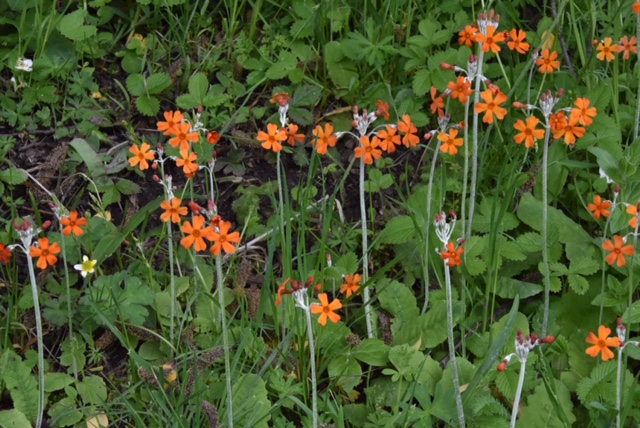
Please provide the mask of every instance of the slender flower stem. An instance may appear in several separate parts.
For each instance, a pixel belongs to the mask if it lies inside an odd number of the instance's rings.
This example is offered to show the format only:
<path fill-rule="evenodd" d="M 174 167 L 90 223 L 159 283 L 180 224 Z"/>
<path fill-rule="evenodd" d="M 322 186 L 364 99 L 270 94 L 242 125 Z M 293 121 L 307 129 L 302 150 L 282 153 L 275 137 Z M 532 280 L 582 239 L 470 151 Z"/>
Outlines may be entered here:
<path fill-rule="evenodd" d="M 362 231 L 362 283 L 366 284 L 369 276 L 368 267 L 368 247 L 367 224 L 367 215 L 365 201 L 365 192 L 364 188 L 365 182 L 365 172 L 364 155 L 360 160 L 359 189 Z M 365 307 L 365 314 L 368 338 L 374 338 L 371 315 L 370 294 L 370 290 L 368 286 L 364 286 L 363 300 Z"/>
<path fill-rule="evenodd" d="M 224 303 L 224 291 L 222 265 L 222 255 L 216 256 L 217 290 L 220 315 L 220 322 L 222 334 L 224 353 L 225 373 L 226 389 L 228 402 L 227 407 L 228 427 L 233 428 L 233 406 L 231 382 L 231 372 L 229 352 L 229 345 L 226 318 L 226 311 Z"/>
<path fill-rule="evenodd" d="M 638 89 L 637 96 L 636 111 L 634 129 L 634 140 L 636 140 L 640 133 L 640 74 L 638 80 Z M 637 39 L 640 40 L 640 15 L 637 16 L 636 35 Z"/>
<path fill-rule="evenodd" d="M 622 396 L 621 388 L 622 382 L 623 350 L 623 346 L 618 348 L 617 374 L 616 379 L 616 428 L 621 428 L 621 414 L 620 416 L 621 408 L 621 394 Z"/>
<path fill-rule="evenodd" d="M 467 229 L 466 231 L 463 230 L 465 240 L 468 241 L 471 235 L 475 205 L 478 168 L 478 138 L 479 116 L 474 107 L 473 118 L 472 141 L 473 142 L 471 179 L 470 190 L 469 211 Z M 477 105 L 480 99 L 480 86 L 482 79 L 482 71 L 484 52 L 481 48 L 478 55 L 477 64 L 478 68 L 476 78 L 474 94 L 474 106 Z"/>
<path fill-rule="evenodd" d="M 433 221 L 433 217 L 431 213 L 431 205 L 433 184 L 437 159 L 440 150 L 441 142 L 439 139 L 438 141 L 432 161 L 427 192 L 427 203 L 426 212 L 427 226 L 425 229 L 425 257 L 423 269 L 425 286 L 425 299 L 421 314 L 423 314 L 427 311 L 429 302 L 429 286 L 428 265 L 430 250 L 429 246 L 430 228 L 431 222 Z"/>
<path fill-rule="evenodd" d="M 518 383 L 515 397 L 513 405 L 511 419 L 510 424 L 510 428 L 515 428 L 518 413 L 519 405 L 522 393 L 525 376 L 526 370 L 526 365 L 527 361 L 521 361 L 521 365 L 520 370 Z"/>
<path fill-rule="evenodd" d="M 39 390 L 38 411 L 37 415 L 36 428 L 41 428 L 43 421 L 43 417 L 45 402 L 44 357 L 43 333 L 42 326 L 41 314 L 38 296 L 38 292 L 35 273 L 32 258 L 30 257 L 28 249 L 30 245 L 26 245 L 23 249 L 27 255 L 27 261 L 31 285 L 33 299 L 36 324 L 38 355 L 38 370 Z"/>
<path fill-rule="evenodd" d="M 67 261 L 65 240 L 63 235 L 61 233 L 61 250 L 63 263 L 65 274 L 66 295 L 67 301 L 67 310 L 69 334 L 69 338 L 71 345 L 72 353 L 72 366 L 75 380 L 78 380 L 78 369 L 75 351 L 75 337 L 73 329 L 73 321 L 71 304 L 70 285 L 70 278 Z"/>
<path fill-rule="evenodd" d="M 310 356 L 311 379 L 312 385 L 312 408 L 313 428 L 317 428 L 318 426 L 317 394 L 317 381 L 316 377 L 315 354 L 315 348 L 312 325 L 312 321 L 309 306 L 304 310 L 306 317 L 307 325 Z"/>
<path fill-rule="evenodd" d="M 175 327 L 176 301 L 176 294 L 175 285 L 173 257 L 173 249 L 172 228 L 171 221 L 167 221 L 167 228 L 168 238 L 167 236 L 169 262 L 170 274 L 170 292 L 171 296 L 170 323 L 170 342 L 172 346 L 171 349 L 172 355 L 173 355 L 175 343 L 174 341 L 175 335 Z"/>
<path fill-rule="evenodd" d="M 447 307 L 448 344 L 449 354 L 453 376 L 453 382 L 459 427 L 464 428 L 465 426 L 465 418 L 460 389 L 460 385 L 455 348 L 455 341 L 453 331 L 453 310 L 451 285 L 450 270 L 445 261 L 444 269 L 445 273 L 446 303 Z"/>
<path fill-rule="evenodd" d="M 541 332 L 541 337 L 546 337 L 549 319 L 550 282 L 550 274 L 548 250 L 548 159 L 549 143 L 551 131 L 548 118 L 547 119 L 543 151 L 542 170 L 542 247 L 544 291 L 544 297 L 543 320 Z"/>

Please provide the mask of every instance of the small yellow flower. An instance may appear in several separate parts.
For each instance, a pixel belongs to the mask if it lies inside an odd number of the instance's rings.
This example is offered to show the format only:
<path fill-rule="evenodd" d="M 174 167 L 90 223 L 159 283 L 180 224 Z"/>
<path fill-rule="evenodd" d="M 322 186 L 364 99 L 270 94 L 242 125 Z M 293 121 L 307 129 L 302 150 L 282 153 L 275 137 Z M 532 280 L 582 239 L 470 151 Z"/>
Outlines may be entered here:
<path fill-rule="evenodd" d="M 83 278 L 86 278 L 87 274 L 94 273 L 94 268 L 97 262 L 97 260 L 90 260 L 88 256 L 84 255 L 82 263 L 74 265 L 74 269 L 78 270 Z"/>

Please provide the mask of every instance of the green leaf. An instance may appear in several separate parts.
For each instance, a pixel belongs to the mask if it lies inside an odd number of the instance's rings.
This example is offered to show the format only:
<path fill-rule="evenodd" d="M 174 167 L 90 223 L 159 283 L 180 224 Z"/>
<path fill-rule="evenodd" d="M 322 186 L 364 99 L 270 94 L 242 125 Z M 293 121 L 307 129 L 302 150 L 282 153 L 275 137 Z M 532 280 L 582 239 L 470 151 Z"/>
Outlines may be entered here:
<path fill-rule="evenodd" d="M 389 347 L 381 339 L 364 339 L 355 351 L 354 349 L 353 355 L 355 358 L 372 366 L 378 366 L 376 367 L 385 366 L 389 361 L 388 357 Z"/>
<path fill-rule="evenodd" d="M 152 96 L 141 96 L 136 99 L 136 106 L 138 110 L 144 115 L 149 117 L 157 115 L 160 109 L 159 101 L 156 97 Z"/>
<path fill-rule="evenodd" d="M 80 138 L 76 138 L 69 143 L 69 146 L 75 149 L 82 159 L 86 166 L 88 171 L 88 175 L 94 180 L 104 176 L 106 176 L 106 169 L 101 159 L 92 147 L 88 144 L 86 140 Z"/>
<path fill-rule="evenodd" d="M 85 17 L 87 13 L 84 9 L 79 9 L 66 15 L 61 19 L 58 25 L 58 30 L 66 37 L 74 41 L 80 41 L 85 40 L 97 33 L 97 27 L 90 25 L 84 25 Z"/>
<path fill-rule="evenodd" d="M 71 376 L 64 373 L 54 373 L 45 373 L 45 392 L 52 392 L 64 389 L 67 386 L 72 384 L 76 380 Z"/>
<path fill-rule="evenodd" d="M 486 237 L 481 237 L 473 235 L 471 239 L 464 244 L 464 256 L 465 258 L 464 267 L 472 276 L 479 275 L 485 271 L 487 267 L 486 263 L 483 258 L 484 254 L 484 249 L 486 241 Z"/>
<path fill-rule="evenodd" d="M 81 420 L 82 420 L 84 416 L 81 411 L 78 410 L 78 406 L 74 398 L 68 397 L 64 397 L 64 398 L 52 405 L 48 412 L 50 417 L 56 421 L 56 426 L 73 426 Z"/>
<path fill-rule="evenodd" d="M 405 319 L 417 319 L 419 314 L 417 306 L 417 301 L 413 292 L 405 285 L 395 280 L 391 281 L 387 279 L 383 279 L 376 284 L 380 306 L 395 317 Z"/>
<path fill-rule="evenodd" d="M 630 323 L 636 323 L 640 322 L 640 301 L 636 301 L 630 306 L 626 309 L 622 316 L 622 319 L 625 324 Z"/>
<path fill-rule="evenodd" d="M 209 83 L 208 79 L 204 73 L 196 73 L 189 81 L 188 88 L 189 90 L 189 94 L 193 96 L 197 100 L 204 104 L 204 99 L 208 92 L 209 88 Z"/>
<path fill-rule="evenodd" d="M 150 75 L 146 82 L 147 89 L 147 93 L 155 95 L 160 93 L 171 85 L 171 79 L 166 73 L 161 72 Z"/>
<path fill-rule="evenodd" d="M 103 379 L 98 376 L 89 376 L 84 378 L 82 382 L 77 382 L 76 386 L 79 394 L 82 398 L 84 403 L 96 405 L 104 403 L 107 397 L 107 393 L 106 386 Z"/>
<path fill-rule="evenodd" d="M 131 74 L 126 80 L 126 85 L 128 90 L 132 96 L 139 96 L 146 95 L 146 90 L 144 78 L 141 74 Z"/>
<path fill-rule="evenodd" d="M 27 174 L 22 170 L 14 167 L 10 167 L 10 168 L 0 171 L 0 180 L 10 185 L 17 185 L 26 182 L 28 178 Z"/>
<path fill-rule="evenodd" d="M 254 374 L 243 374 L 235 383 L 232 389 L 234 425 L 239 426 L 259 428 L 268 428 L 271 417 L 270 413 L 271 407 L 264 381 L 258 376 Z"/>
<path fill-rule="evenodd" d="M 333 83 L 339 88 L 350 88 L 352 83 L 358 82 L 359 76 L 354 62 L 346 58 L 345 57 L 342 46 L 338 41 L 331 41 L 324 46 L 324 57 L 326 66 L 330 77 Z"/>
<path fill-rule="evenodd" d="M 507 277 L 500 277 L 496 293 L 500 298 L 512 299 L 519 295 L 522 298 L 527 298 L 538 294 L 542 292 L 544 288 L 539 284 L 527 282 Z"/>
<path fill-rule="evenodd" d="M 340 355 L 330 360 L 328 368 L 328 372 L 331 379 L 347 393 L 351 392 L 356 386 L 362 382 L 362 370 L 355 358 L 347 355 Z"/>
<path fill-rule="evenodd" d="M 9 356 L 7 358 L 3 368 L 3 378 L 6 388 L 9 392 L 13 403 L 13 407 L 25 415 L 29 421 L 34 422 L 37 420 L 39 395 L 38 392 L 38 385 L 29 368 L 16 354 L 11 351 L 5 350 Z"/>
<path fill-rule="evenodd" d="M 301 85 L 295 91 L 291 100 L 291 105 L 298 107 L 304 106 L 311 107 L 315 106 L 320 100 L 322 95 L 322 91 L 319 87 L 312 85 Z"/>
<path fill-rule="evenodd" d="M 430 90 L 432 85 L 431 76 L 431 71 L 427 69 L 421 69 L 416 72 L 413 78 L 412 88 L 416 96 L 421 97 L 428 93 Z"/>
<path fill-rule="evenodd" d="M 391 219 L 387 224 L 381 233 L 380 238 L 380 242 L 386 244 L 399 244 L 407 242 L 414 238 L 416 234 L 416 227 L 410 216 L 398 216 Z"/>
<path fill-rule="evenodd" d="M 548 392 L 543 384 L 539 384 L 528 397 L 525 405 L 520 412 L 519 425 L 529 428 L 538 428 L 559 427 L 564 425 L 556 413 L 552 402 Z M 573 406 L 570 393 L 566 386 L 558 380 L 552 379 L 555 384 L 556 393 L 556 397 L 562 410 L 569 420 L 570 425 L 576 419 L 572 412 Z"/>
<path fill-rule="evenodd" d="M 297 60 L 296 56 L 292 53 L 287 51 L 283 51 L 279 56 L 276 62 L 269 67 L 266 72 L 265 75 L 268 79 L 273 80 L 277 80 L 285 78 L 291 72 L 297 68 Z"/>
<path fill-rule="evenodd" d="M 117 181 L 115 186 L 119 192 L 125 195 L 131 195 L 139 193 L 141 189 L 139 185 L 129 180 L 123 179 Z"/>
<path fill-rule="evenodd" d="M 16 409 L 9 410 L 4 410 L 0 411 L 0 428 L 18 428 L 31 427 L 31 424 L 24 414 L 20 411 Z"/>
<path fill-rule="evenodd" d="M 431 302 L 429 309 L 421 318 L 420 322 L 422 331 L 422 340 L 421 349 L 428 348 L 433 348 L 447 340 L 447 316 L 446 301 L 440 299 L 439 301 Z M 460 311 L 454 311 L 454 323 L 455 325 L 460 318 Z"/>

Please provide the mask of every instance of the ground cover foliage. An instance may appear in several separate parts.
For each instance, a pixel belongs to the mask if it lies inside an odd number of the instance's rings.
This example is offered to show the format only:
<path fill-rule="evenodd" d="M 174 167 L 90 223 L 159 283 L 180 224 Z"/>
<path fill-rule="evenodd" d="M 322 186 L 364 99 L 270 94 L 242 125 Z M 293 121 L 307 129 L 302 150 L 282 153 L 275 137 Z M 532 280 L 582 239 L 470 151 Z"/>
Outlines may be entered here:
<path fill-rule="evenodd" d="M 27 426 L 429 427 L 434 426 L 636 426 L 640 421 L 638 346 L 640 265 L 636 254 L 640 197 L 640 72 L 637 65 L 640 2 L 596 0 L 484 2 L 355 1 L 111 0 L 76 1 L 8 0 L 0 4 L 0 331 L 0 427 Z"/>

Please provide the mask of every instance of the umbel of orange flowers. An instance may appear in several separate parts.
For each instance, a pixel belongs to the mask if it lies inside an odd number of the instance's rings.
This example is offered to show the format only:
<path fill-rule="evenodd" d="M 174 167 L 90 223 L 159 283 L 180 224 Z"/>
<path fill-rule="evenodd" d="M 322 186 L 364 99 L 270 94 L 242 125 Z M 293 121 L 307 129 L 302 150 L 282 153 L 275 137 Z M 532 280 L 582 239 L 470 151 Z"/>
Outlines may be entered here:
<path fill-rule="evenodd" d="M 276 306 L 281 305 L 283 295 L 292 295 L 295 301 L 295 305 L 305 311 L 309 311 L 313 314 L 319 315 L 318 322 L 324 327 L 329 319 L 334 323 L 339 322 L 341 316 L 334 312 L 342 308 L 341 302 L 336 298 L 331 302 L 328 301 L 328 295 L 325 293 L 318 294 L 319 303 L 308 304 L 309 297 L 307 292 L 309 288 L 313 287 L 314 291 L 318 292 L 322 289 L 320 284 L 312 285 L 316 281 L 311 277 L 304 283 L 295 280 L 287 279 L 279 286 L 275 303 Z M 287 284 L 291 284 L 291 289 L 287 289 Z"/>

